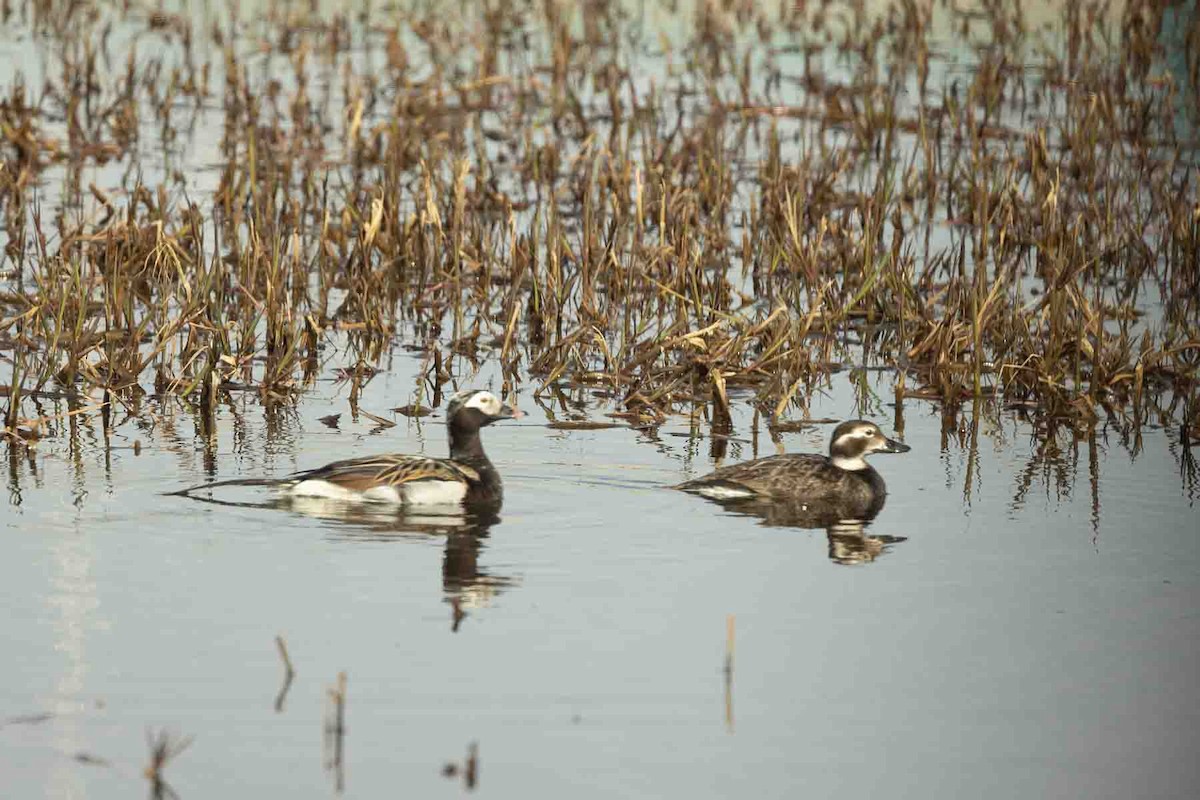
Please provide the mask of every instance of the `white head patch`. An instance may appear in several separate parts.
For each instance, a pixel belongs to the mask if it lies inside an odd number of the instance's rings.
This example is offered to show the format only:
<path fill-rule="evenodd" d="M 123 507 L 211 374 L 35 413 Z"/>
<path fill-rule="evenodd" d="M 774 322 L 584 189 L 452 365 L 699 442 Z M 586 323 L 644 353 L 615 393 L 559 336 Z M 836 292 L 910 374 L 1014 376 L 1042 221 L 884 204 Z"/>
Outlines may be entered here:
<path fill-rule="evenodd" d="M 878 428 L 871 424 L 862 424 L 839 436 L 835 442 L 833 448 L 832 463 L 839 468 L 848 471 L 865 470 L 868 466 L 863 456 L 868 453 L 883 447 L 885 440 L 878 432 Z"/>
<path fill-rule="evenodd" d="M 480 391 L 472 395 L 462 406 L 466 408 L 475 408 L 489 416 L 495 416 L 499 415 L 502 407 L 501 401 L 494 395 L 487 391 Z"/>
<path fill-rule="evenodd" d="M 865 424 L 857 426 L 852 432 L 847 435 L 857 438 L 870 439 L 876 435 L 878 428 L 871 424 Z"/>

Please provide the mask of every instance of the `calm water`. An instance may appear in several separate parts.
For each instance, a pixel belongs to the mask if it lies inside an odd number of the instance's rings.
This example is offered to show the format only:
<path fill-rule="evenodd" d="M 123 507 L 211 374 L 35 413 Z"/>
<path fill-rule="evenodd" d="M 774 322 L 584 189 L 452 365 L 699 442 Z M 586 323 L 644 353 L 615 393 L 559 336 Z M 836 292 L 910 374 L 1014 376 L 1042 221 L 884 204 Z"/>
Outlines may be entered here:
<path fill-rule="evenodd" d="M 29 461 L 10 462 L 0 548 L 0 585 L 6 587 L 0 757 L 7 797 L 123 797 L 142 789 L 146 728 L 196 737 L 166 771 L 179 796 L 329 796 L 336 788 L 321 751 L 327 690 L 346 671 L 345 796 L 459 796 L 465 787 L 440 771 L 479 743 L 478 793 L 494 797 L 795 795 L 1186 797 L 1199 783 L 1194 736 L 1200 717 L 1194 667 L 1200 654 L 1200 553 L 1195 546 L 1197 485 L 1171 430 L 1146 429 L 1136 458 L 1115 432 L 1076 442 L 1060 431 L 1049 450 L 1033 425 L 1004 412 L 981 419 L 969 485 L 971 415 L 944 439 L 941 413 L 922 401 L 903 406 L 907 455 L 876 457 L 892 495 L 864 541 L 727 514 L 705 500 L 659 488 L 712 466 L 707 428 L 675 419 L 656 431 L 548 429 L 545 411 L 521 395 L 528 419 L 489 428 L 484 441 L 508 481 L 502 520 L 473 528 L 450 520 L 324 519 L 284 509 L 206 504 L 157 493 L 204 479 L 205 449 L 188 414 L 146 402 L 142 415 L 117 424 L 106 446 L 98 426 L 44 441 Z M 220 476 L 259 475 L 387 450 L 445 452 L 440 417 L 379 432 L 345 414 L 337 431 L 316 420 L 347 408 L 343 385 L 323 381 L 292 414 L 271 420 L 251 401 L 223 411 L 215 453 Z M 361 404 L 378 414 L 411 391 L 414 356 L 369 383 Z M 860 400 L 844 379 L 813 397 L 813 418 L 858 414 Z M 285 636 L 297 673 L 279 711 L 275 706 L 284 673 L 273 639 Z M 789 450 L 823 449 L 829 424 L 782 436 Z M 723 672 L 728 614 L 736 618 L 736 649 L 728 710 Z M 753 456 L 752 419 L 738 418 L 728 457 Z M 871 418 L 894 430 L 895 409 L 881 404 Z M 890 396 L 890 377 L 871 378 L 881 398 Z M 253 502 L 263 498 L 238 489 L 222 499 Z M 758 453 L 775 447 L 761 430 Z"/>
<path fill-rule="evenodd" d="M 345 797 L 462 797 L 463 775 L 442 775 L 478 743 L 477 795 L 508 797 L 1193 797 L 1199 784 L 1200 561 L 1196 504 L 1200 479 L 1175 423 L 1128 433 L 1103 425 L 1078 434 L 1000 407 L 967 408 L 950 422 L 934 403 L 910 400 L 895 408 L 891 373 L 869 372 L 864 396 L 845 372 L 808 399 L 813 419 L 870 418 L 912 445 L 911 453 L 874 459 L 892 494 L 881 516 L 861 535 L 772 525 L 663 488 L 727 462 L 775 452 L 776 445 L 738 397 L 731 440 L 714 439 L 707 423 L 675 416 L 655 430 L 550 428 L 551 417 L 614 422 L 604 401 L 582 391 L 540 406 L 528 381 L 516 397 L 529 417 L 485 430 L 485 445 L 506 479 L 506 503 L 498 520 L 333 516 L 325 509 L 272 507 L 253 491 L 221 492 L 223 505 L 161 495 L 208 479 L 278 475 L 331 460 L 391 451 L 445 454 L 442 418 L 412 421 L 387 410 L 410 401 L 421 364 L 404 335 L 360 400 L 362 408 L 398 422 L 387 430 L 350 413 L 347 388 L 331 376 L 354 362 L 330 348 L 326 376 L 293 407 L 266 411 L 248 394 L 222 407 L 212 442 L 175 401 L 144 399 L 137 413 L 117 413 L 107 435 L 96 413 L 62 422 L 33 450 L 7 448 L 0 510 L 0 584 L 6 615 L 0 626 L 0 798 L 124 798 L 146 791 L 147 730 L 195 739 L 164 771 L 178 797 L 330 797 L 340 782 L 324 745 L 329 690 L 343 671 L 348 678 L 341 778 Z M 146 134 L 146 180 L 190 163 L 189 190 L 202 205 L 216 183 L 218 109 L 207 108 L 195 128 L 168 148 Z M 0 41 L 0 80 L 40 85 L 52 63 L 50 45 L 23 29 Z M 788 451 L 824 451 L 831 423 L 781 434 Z M 287 687 L 275 636 L 286 642 L 297 674 Z M 83 171 L 103 186 L 126 167 L 116 163 Z M 732 679 L 726 682 L 727 620 L 737 626 Z M 463 385 L 499 387 L 494 361 Z M 340 412 L 338 429 L 318 421 Z"/>

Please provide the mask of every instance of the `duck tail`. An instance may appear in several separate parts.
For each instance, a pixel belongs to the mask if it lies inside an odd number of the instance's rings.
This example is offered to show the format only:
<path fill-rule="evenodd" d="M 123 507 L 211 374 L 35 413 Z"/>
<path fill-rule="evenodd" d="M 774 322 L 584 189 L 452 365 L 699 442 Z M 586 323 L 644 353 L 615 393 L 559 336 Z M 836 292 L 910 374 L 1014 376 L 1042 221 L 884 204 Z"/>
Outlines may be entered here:
<path fill-rule="evenodd" d="M 247 478 L 249 479 L 234 479 L 205 483 L 170 492 L 164 492 L 162 496 L 178 496 L 189 497 L 192 492 L 209 489 L 232 486 L 247 486 L 274 487 L 283 485 L 290 482 L 286 479 Z"/>
<path fill-rule="evenodd" d="M 736 500 L 754 497 L 757 492 L 743 485 L 729 480 L 698 478 L 670 487 L 671 488 L 717 500 Z"/>

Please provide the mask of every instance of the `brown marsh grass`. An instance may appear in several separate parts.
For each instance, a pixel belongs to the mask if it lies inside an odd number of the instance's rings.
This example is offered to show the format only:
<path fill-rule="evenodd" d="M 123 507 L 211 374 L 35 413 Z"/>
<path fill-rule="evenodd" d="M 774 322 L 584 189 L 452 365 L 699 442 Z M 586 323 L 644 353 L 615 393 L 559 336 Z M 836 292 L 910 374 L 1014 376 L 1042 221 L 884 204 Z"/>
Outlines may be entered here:
<path fill-rule="evenodd" d="M 1156 2 L 1066 4 L 1043 22 L 993 2 L 963 10 L 939 2 L 767 4 L 716 1 L 676 4 L 547 1 L 464 4 L 449 15 L 435 2 L 340 11 L 272 2 L 242 16 L 108 4 L 4 3 L 1 29 L 36 31 L 41 65 L 0 85 L 0 392 L 9 447 L 23 447 L 68 413 L 121 413 L 149 393 L 178 399 L 212 430 L 214 410 L 232 393 L 255 393 L 267 407 L 288 401 L 330 367 L 351 386 L 350 403 L 400 340 L 424 351 L 424 369 L 411 401 L 426 406 L 482 359 L 499 359 L 508 390 L 523 384 L 550 402 L 565 388 L 588 387 L 637 425 L 700 407 L 718 424 L 736 403 L 751 402 L 768 420 L 807 415 L 806 396 L 835 370 L 862 365 L 896 370 L 898 396 L 934 400 L 951 416 L 961 404 L 996 399 L 1083 427 L 1103 417 L 1136 426 L 1149 419 L 1195 425 L 1200 344 L 1200 203 L 1197 191 L 1200 27 L 1183 28 Z"/>

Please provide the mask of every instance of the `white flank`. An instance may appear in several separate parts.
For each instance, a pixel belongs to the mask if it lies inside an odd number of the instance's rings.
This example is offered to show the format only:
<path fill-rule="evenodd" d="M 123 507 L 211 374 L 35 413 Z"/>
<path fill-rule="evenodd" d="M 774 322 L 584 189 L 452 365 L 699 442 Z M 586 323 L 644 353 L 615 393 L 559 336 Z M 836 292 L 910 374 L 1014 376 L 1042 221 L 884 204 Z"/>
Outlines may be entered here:
<path fill-rule="evenodd" d="M 288 493 L 293 496 L 329 499 L 350 502 L 358 502 L 364 499 L 362 493 L 348 489 L 328 481 L 317 479 L 311 479 L 302 481 L 291 488 Z"/>
<path fill-rule="evenodd" d="M 712 499 L 734 499 L 751 497 L 754 493 L 746 489 L 735 488 L 723 485 L 712 485 L 698 488 L 696 491 L 699 495 Z"/>
<path fill-rule="evenodd" d="M 309 479 L 301 482 L 292 488 L 289 493 L 292 497 L 314 498 L 353 503 L 373 503 L 400 504 L 404 501 L 399 492 L 392 486 L 376 486 L 363 491 L 349 489 L 321 479 Z"/>
<path fill-rule="evenodd" d="M 467 486 L 463 483 L 452 481 L 442 481 L 424 480 L 405 484 L 403 488 L 403 499 L 406 504 L 426 506 L 461 504 L 466 494 Z"/>
<path fill-rule="evenodd" d="M 848 471 L 857 471 L 866 469 L 869 466 L 862 456 L 848 457 L 840 457 L 836 456 L 831 459 L 833 465 L 840 469 Z"/>
<path fill-rule="evenodd" d="M 375 486 L 362 491 L 348 489 L 325 480 L 309 479 L 299 483 L 287 492 L 294 497 L 326 499 L 352 503 L 362 503 L 429 506 L 458 505 L 463 501 L 467 488 L 465 484 L 452 481 L 418 481 L 406 484 L 399 488 L 388 485 Z"/>
<path fill-rule="evenodd" d="M 403 499 L 395 487 L 388 485 L 370 487 L 362 492 L 362 499 L 366 502 L 388 504 L 399 504 L 403 502 Z"/>

